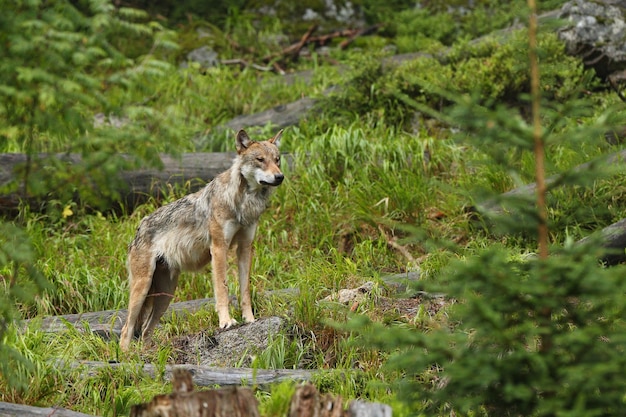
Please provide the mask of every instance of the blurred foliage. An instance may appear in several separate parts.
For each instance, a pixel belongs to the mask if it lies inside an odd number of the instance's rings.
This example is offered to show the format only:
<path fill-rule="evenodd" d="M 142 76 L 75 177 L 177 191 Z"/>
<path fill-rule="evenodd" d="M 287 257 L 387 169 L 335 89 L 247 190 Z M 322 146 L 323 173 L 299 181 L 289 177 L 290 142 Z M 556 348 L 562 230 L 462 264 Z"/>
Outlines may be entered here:
<path fill-rule="evenodd" d="M 387 328 L 373 324 L 368 331 L 373 345 L 391 351 L 401 348 L 388 363 L 389 368 L 406 372 L 406 376 L 398 385 L 402 398 L 416 408 L 426 404 L 437 416 L 453 412 L 457 415 L 512 416 L 621 416 L 626 385 L 621 377 L 626 370 L 626 362 L 624 358 L 626 309 L 623 299 L 624 292 L 623 267 L 605 269 L 597 264 L 596 253 L 588 247 L 567 246 L 546 262 L 511 258 L 508 249 L 496 246 L 482 251 L 469 259 L 451 264 L 439 281 L 425 286 L 428 291 L 443 291 L 457 303 L 448 311 L 449 324 L 427 333 L 395 327 Z"/>
<path fill-rule="evenodd" d="M 534 253 L 521 255 L 516 249 L 493 242 L 451 262 L 439 273 L 436 280 L 425 280 L 417 286 L 428 294 L 444 293 L 451 304 L 445 321 L 439 321 L 428 333 L 401 326 L 386 327 L 362 319 L 354 321 L 352 328 L 362 330 L 374 348 L 382 348 L 391 353 L 388 369 L 405 373 L 405 377 L 394 385 L 405 402 L 415 408 L 426 406 L 432 415 L 485 416 L 618 416 L 622 414 L 626 382 L 619 378 L 626 370 L 626 305 L 622 299 L 626 289 L 623 265 L 608 269 L 598 261 L 606 252 L 597 238 L 583 245 L 566 238 L 563 246 L 554 245 L 552 256 L 541 260 Z M 484 164 L 503 167 L 514 179 L 528 174 L 522 161 L 534 158 L 536 146 L 527 110 L 530 106 L 527 89 L 529 66 L 524 64 L 523 31 L 506 44 L 485 55 L 451 54 L 449 62 L 433 69 L 425 88 L 420 97 L 409 98 L 404 90 L 405 102 L 459 128 L 460 143 L 485 152 Z M 564 143 L 574 148 L 602 137 L 601 132 L 624 123 L 623 106 L 607 107 L 595 114 L 583 88 L 591 86 L 590 79 L 575 62 L 561 53 L 550 55 L 562 49 L 552 35 L 544 35 L 540 43 L 543 105 L 542 151 L 557 164 L 561 153 L 552 151 Z M 521 236 L 534 240 L 540 222 L 535 195 L 497 196 L 490 196 L 507 205 L 505 214 L 497 216 L 484 213 L 497 236 Z M 556 183 L 560 189 L 581 190 L 611 172 L 605 164 L 592 164 L 587 170 L 561 173 Z M 564 119 L 594 118 L 584 126 L 564 125 Z M 428 107 L 438 95 L 446 104 L 440 113 Z M 405 241 L 424 244 L 425 232 L 415 229 L 413 238 Z M 423 79 L 423 75 L 413 67 L 405 76 Z M 536 162 L 532 160 L 529 164 L 533 175 Z M 438 64 L 431 59 L 431 68 Z"/>
<path fill-rule="evenodd" d="M 66 0 L 20 2 L 1 0 L 0 5 L 3 11 L 0 21 L 0 42 L 8 47 L 0 49 L 0 118 L 5 119 L 0 129 L 0 152 L 21 151 L 27 154 L 29 161 L 18 171 L 16 180 L 5 192 L 20 189 L 23 197 L 41 196 L 53 191 L 59 199 L 66 200 L 78 195 L 85 203 L 99 205 L 116 195 L 117 176 L 121 170 L 140 162 L 158 164 L 157 143 L 168 140 L 173 151 L 179 136 L 169 116 L 149 106 L 151 98 L 146 96 L 142 102 L 128 102 L 123 99 L 124 90 L 147 91 L 151 83 L 167 74 L 173 68 L 164 58 L 177 47 L 172 34 L 156 23 L 148 21 L 145 12 L 127 8 L 115 8 L 109 1 L 101 0 L 79 3 L 76 7 Z M 151 44 L 135 59 L 128 58 L 114 43 L 129 35 L 151 40 Z M 82 163 L 67 163 L 54 155 L 43 161 L 35 155 L 54 152 L 75 153 L 82 156 Z M 120 151 L 129 153 L 129 158 L 119 158 Z"/>
<path fill-rule="evenodd" d="M 20 320 L 19 307 L 31 303 L 39 292 L 51 286 L 35 266 L 36 258 L 36 253 L 25 232 L 16 226 L 8 223 L 0 223 L 0 374 L 9 386 L 25 389 L 30 382 L 26 374 L 20 370 L 29 369 L 33 366 L 23 353 L 6 343 L 7 332 L 16 330 L 9 325 L 15 320 Z"/>

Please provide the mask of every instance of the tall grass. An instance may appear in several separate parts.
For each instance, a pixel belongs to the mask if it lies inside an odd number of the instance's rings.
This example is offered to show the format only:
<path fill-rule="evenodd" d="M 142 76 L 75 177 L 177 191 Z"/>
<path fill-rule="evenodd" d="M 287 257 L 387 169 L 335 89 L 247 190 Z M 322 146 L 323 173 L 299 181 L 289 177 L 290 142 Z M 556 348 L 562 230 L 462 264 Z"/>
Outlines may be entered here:
<path fill-rule="evenodd" d="M 290 331 L 273 336 L 270 347 L 255 358 L 254 366 L 261 368 L 298 367 L 328 369 L 315 380 L 321 389 L 345 395 L 395 403 L 393 397 L 381 383 L 399 376 L 380 369 L 385 354 L 364 350 L 358 337 L 341 326 L 354 313 L 346 306 L 320 301 L 334 291 L 374 280 L 387 273 L 396 273 L 420 266 L 423 280 L 436 280 L 441 270 L 452 261 L 494 244 L 505 246 L 514 257 L 527 253 L 530 246 L 523 237 L 494 235 L 473 228 L 465 211 L 478 190 L 501 193 L 531 179 L 530 155 L 505 154 L 521 168 L 522 175 L 514 176 L 502 166 L 485 164 L 485 152 L 456 137 L 446 128 L 435 131 L 423 127 L 412 133 L 354 114 L 351 122 L 339 125 L 330 120 L 306 120 L 297 127 L 288 128 L 283 137 L 283 149 L 295 155 L 293 167 L 285 167 L 286 181 L 278 188 L 258 227 L 252 274 L 255 314 L 260 317 L 275 315 L 287 318 Z M 217 321 L 214 312 L 204 311 L 189 317 L 167 317 L 155 335 L 159 346 L 126 357 L 129 367 L 84 377 L 66 364 L 76 360 L 119 360 L 117 342 L 109 342 L 69 329 L 64 333 L 51 335 L 38 331 L 36 320 L 26 331 L 13 327 L 3 340 L 32 360 L 34 367 L 15 370 L 33 381 L 28 390 L 13 389 L 0 375 L 0 400 L 45 405 L 53 404 L 106 416 L 127 414 L 131 405 L 168 390 L 168 381 L 148 378 L 130 367 L 144 360 L 162 365 L 171 360 L 171 337 L 215 328 Z M 20 306 L 23 318 L 125 308 L 128 295 L 125 265 L 126 249 L 141 218 L 157 208 L 153 200 L 124 215 L 94 213 L 73 205 L 71 215 L 23 212 L 24 226 L 37 252 L 37 266 L 54 286 L 34 301 Z M 178 125 L 186 140 L 183 149 L 170 149 L 170 144 L 161 142 L 159 151 L 232 150 L 232 137 L 213 135 L 214 127 L 236 115 L 268 109 L 275 105 L 324 90 L 337 79 L 335 71 L 316 67 L 312 81 L 284 85 L 274 76 L 220 68 L 201 73 L 193 69 L 177 72 L 155 84 L 150 92 L 113 90 L 109 92 L 120 104 L 147 99 L 174 119 L 187 121 Z M 587 190 L 564 189 L 554 193 L 549 204 L 555 242 L 579 238 L 624 216 L 623 174 L 599 181 Z M 598 137 L 584 143 L 563 140 L 549 145 L 546 151 L 558 157 L 551 174 L 611 151 Z M 182 274 L 174 302 L 213 296 L 209 270 L 198 274 Z M 295 386 L 285 383 L 257 393 L 266 415 L 285 415 L 285 402 Z M 432 316 L 421 310 L 413 320 L 371 314 L 378 320 L 399 322 L 423 332 L 442 325 L 444 313 Z M 268 297 L 268 291 L 297 287 L 298 295 Z M 455 247 L 432 249 L 431 238 L 455 241 Z M 64 150 L 66 137 L 51 143 L 49 151 Z M 0 287 L 6 287 L 9 272 L 0 268 Z M 237 279 L 229 280 L 229 293 L 237 294 Z M 409 415 L 414 411 L 397 406 L 395 415 Z M 366 314 L 376 307 L 374 301 L 357 311 Z M 186 192 L 178 189 L 165 200 L 170 201 Z M 417 233 L 424 239 L 405 241 L 406 237 Z M 396 249 L 404 244 L 413 259 Z M 19 143 L 6 149 L 20 150 Z M 56 202 L 61 209 L 70 203 Z M 575 125 L 580 119 L 563 121 Z"/>

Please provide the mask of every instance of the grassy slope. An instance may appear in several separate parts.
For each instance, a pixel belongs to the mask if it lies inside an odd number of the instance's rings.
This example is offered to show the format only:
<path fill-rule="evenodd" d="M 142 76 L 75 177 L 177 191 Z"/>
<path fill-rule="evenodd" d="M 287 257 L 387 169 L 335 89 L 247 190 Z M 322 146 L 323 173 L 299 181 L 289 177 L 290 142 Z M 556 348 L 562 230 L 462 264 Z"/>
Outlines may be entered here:
<path fill-rule="evenodd" d="M 471 202 L 472 192 L 480 187 L 500 193 L 516 184 L 504 168 L 485 163 L 485 153 L 451 138 L 448 133 L 423 126 L 410 134 L 390 125 L 354 115 L 351 121 L 309 120 L 285 132 L 283 146 L 301 159 L 286 173 L 287 181 L 280 187 L 259 226 L 252 280 L 256 292 L 298 286 L 302 293 L 294 302 L 256 297 L 255 305 L 257 316 L 280 315 L 288 318 L 297 333 L 305 336 L 299 345 L 278 338 L 271 349 L 258 359 L 257 366 L 324 368 L 331 351 L 335 368 L 350 371 L 347 378 L 326 375 L 317 382 L 324 389 L 346 396 L 394 403 L 393 395 L 376 383 L 398 377 L 383 370 L 384 354 L 360 347 L 357 336 L 331 327 L 328 322 L 342 322 L 354 314 L 368 314 L 381 320 L 426 331 L 442 322 L 445 311 L 431 317 L 425 310 L 408 319 L 377 314 L 375 303 L 365 303 L 354 313 L 342 306 L 320 305 L 319 300 L 337 289 L 354 286 L 383 274 L 403 271 L 412 266 L 404 256 L 387 244 L 388 236 L 407 237 L 415 229 L 421 233 L 405 242 L 412 256 L 419 260 L 425 279 L 434 279 L 450 259 L 469 257 L 475 250 L 498 242 L 507 246 L 514 257 L 535 250 L 531 239 L 495 236 L 471 228 L 463 208 Z M 85 214 L 80 210 L 66 218 L 28 214 L 25 226 L 39 253 L 38 266 L 56 287 L 22 310 L 25 318 L 126 307 L 125 250 L 141 217 L 154 209 L 156 204 L 147 204 L 123 216 Z M 130 405 L 169 390 L 168 381 L 148 379 L 133 371 L 103 371 L 90 378 L 79 378 L 76 372 L 58 366 L 57 360 L 89 359 L 103 361 L 121 359 L 116 343 L 70 331 L 60 335 L 42 334 L 34 324 L 27 332 L 9 335 L 7 341 L 32 360 L 36 368 L 19 370 L 32 381 L 27 391 L 8 389 L 0 378 L 0 400 L 47 405 L 54 404 L 100 415 L 127 414 Z M 188 123 L 181 127 L 190 136 L 240 113 L 259 111 L 304 95 L 314 95 L 340 79 L 334 70 L 317 66 L 312 83 L 284 86 L 272 75 L 263 75 L 261 83 L 254 72 L 239 74 L 225 68 L 189 78 L 175 76 L 155 86 L 158 99 L 155 105 L 186 116 Z M 624 216 L 620 177 L 597 182 L 587 189 L 560 192 L 552 207 L 553 241 L 560 244 L 568 236 L 575 239 Z M 169 339 L 173 336 L 217 327 L 217 318 L 209 311 L 186 321 L 171 319 L 156 333 L 157 347 L 130 354 L 129 362 L 149 361 L 164 365 L 172 355 Z M 548 152 L 555 173 L 612 150 L 601 138 L 590 138 L 585 144 L 562 142 L 554 144 Z M 212 296 L 212 291 L 207 273 L 183 276 L 175 301 Z M 291 385 L 285 384 L 258 393 L 265 415 L 283 415 Z M 458 244 L 454 250 L 433 248 L 426 238 L 452 240 Z M 592 98 L 603 106 L 615 99 L 601 94 Z M 519 158 L 520 167 L 530 166 L 529 154 Z M 591 120 L 578 118 L 565 124 L 584 124 Z M 409 413 L 396 403 L 395 416 Z M 219 143 L 212 148 L 231 149 L 231 143 Z M 235 279 L 229 291 L 236 293 Z"/>

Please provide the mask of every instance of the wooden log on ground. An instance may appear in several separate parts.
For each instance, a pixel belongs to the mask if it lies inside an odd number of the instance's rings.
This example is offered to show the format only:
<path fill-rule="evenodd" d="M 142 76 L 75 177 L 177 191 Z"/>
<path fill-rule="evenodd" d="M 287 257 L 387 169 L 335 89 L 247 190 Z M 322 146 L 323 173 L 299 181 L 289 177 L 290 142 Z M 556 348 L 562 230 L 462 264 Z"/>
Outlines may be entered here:
<path fill-rule="evenodd" d="M 18 404 L 14 404 L 5 402 L 0 402 L 0 417 L 13 417 L 17 416 L 22 417 L 48 417 L 52 416 L 57 417 L 94 417 L 91 415 L 85 414 L 61 408 L 53 407 L 48 407 L 44 408 Z"/>
<path fill-rule="evenodd" d="M 126 319 L 127 309 L 121 309 L 119 310 L 110 310 L 53 316 L 45 317 L 42 321 L 41 326 L 41 330 L 47 332 L 59 332 L 67 330 L 68 325 L 74 326 L 80 331 L 86 326 L 93 332 L 108 338 L 113 334 L 119 336 L 122 327 Z M 213 298 L 200 299 L 173 303 L 169 306 L 165 314 L 165 318 L 172 314 L 192 314 L 215 304 Z M 237 306 L 237 298 L 233 296 L 229 299 L 233 305 Z M 29 323 L 33 320 L 29 320 L 24 323 Z"/>
<path fill-rule="evenodd" d="M 185 364 L 165 365 L 164 376 L 171 379 L 175 373 L 182 371 L 189 371 L 193 377 L 194 383 L 198 386 L 208 387 L 217 385 L 226 386 L 258 385 L 263 386 L 288 380 L 301 382 L 310 381 L 316 371 L 300 369 L 275 369 L 271 370 L 247 368 L 224 368 Z M 80 361 L 69 364 L 70 368 L 80 370 L 85 377 L 94 375 L 103 369 L 128 369 L 132 371 L 139 371 L 152 378 L 156 378 L 161 374 L 162 368 L 152 364 L 113 363 L 94 361 Z M 65 366 L 61 362 L 60 367 Z"/>
<path fill-rule="evenodd" d="M 297 388 L 291 400 L 288 417 L 392 417 L 392 408 L 385 404 L 362 401 L 351 401 L 346 409 L 344 410 L 342 396 L 329 394 L 321 394 L 312 384 L 306 384 Z"/>
<path fill-rule="evenodd" d="M 507 210 L 501 201 L 511 198 L 530 197 L 536 193 L 536 184 L 532 183 L 514 189 L 502 194 L 498 198 L 489 200 L 476 204 L 468 209 L 471 213 L 475 213 L 488 220 L 491 218 L 507 214 Z M 626 149 L 609 155 L 601 161 L 592 161 L 574 167 L 571 171 L 578 173 L 592 169 L 592 167 L 600 165 L 614 165 L 623 164 L 626 160 Z M 546 185 L 549 189 L 558 185 L 563 175 L 554 175 L 546 178 Z"/>
<path fill-rule="evenodd" d="M 173 373 L 173 392 L 169 394 L 157 395 L 148 403 L 133 406 L 130 413 L 130 417 L 161 417 L 165 416 L 180 417 L 259 417 L 258 403 L 251 388 L 233 387 L 203 391 L 195 391 L 190 372 L 180 369 Z"/>
<path fill-rule="evenodd" d="M 626 261 L 626 218 L 619 221 L 608 226 L 600 231 L 578 241 L 576 244 L 581 245 L 587 245 L 594 239 L 599 239 L 601 246 L 605 251 L 600 258 L 601 261 L 610 266 Z"/>
<path fill-rule="evenodd" d="M 110 310 L 62 315 L 56 316 L 50 316 L 43 318 L 40 330 L 47 332 L 59 332 L 67 330 L 68 325 L 75 326 L 78 330 L 82 330 L 86 325 L 93 332 L 108 338 L 113 334 L 119 336 L 127 314 L 127 309 L 121 309 L 119 310 Z M 166 318 L 174 314 L 180 315 L 193 314 L 201 310 L 212 307 L 215 303 L 214 298 L 205 298 L 200 299 L 171 303 L 163 317 Z M 268 297 L 280 296 L 281 297 L 291 297 L 298 294 L 298 288 L 288 288 L 279 290 L 265 292 L 263 296 Z M 238 301 L 235 296 L 231 296 L 230 301 L 234 307 L 238 307 Z M 36 319 L 31 320 L 26 320 L 24 324 L 27 324 Z"/>
<path fill-rule="evenodd" d="M 120 179 L 124 186 L 118 191 L 127 207 L 134 207 L 137 203 L 145 201 L 147 196 L 161 196 L 168 186 L 180 186 L 189 184 L 191 192 L 197 190 L 217 175 L 230 167 L 235 156 L 233 152 L 225 153 L 185 153 L 178 158 L 164 154 L 160 155 L 162 169 L 150 168 L 138 169 L 131 171 L 120 172 Z M 27 156 L 23 154 L 0 154 L 0 190 L 12 184 L 17 184 L 16 190 L 6 194 L 0 195 L 0 213 L 10 213 L 16 210 L 22 200 L 30 203 L 34 207 L 37 202 L 44 198 L 34 198 L 23 194 L 19 185 L 22 180 L 18 173 L 27 162 Z M 31 159 L 31 173 L 40 169 L 45 169 L 46 163 L 51 157 L 68 166 L 81 164 L 82 160 L 79 154 L 57 154 L 53 155 L 39 154 Z M 125 154 L 119 158 L 128 158 Z"/>
<path fill-rule="evenodd" d="M 118 338 L 127 315 L 127 309 L 109 310 L 43 317 L 40 330 L 47 332 L 59 332 L 66 331 L 69 325 L 74 327 L 81 331 L 87 326 L 89 330 L 109 339 L 113 334 Z M 387 275 L 380 278 L 391 290 L 397 293 L 406 293 L 407 296 L 411 296 L 411 283 L 419 279 L 420 274 L 417 270 L 406 273 Z M 200 299 L 171 303 L 164 316 L 166 318 L 173 314 L 181 315 L 188 314 L 193 314 L 201 310 L 212 307 L 214 303 L 214 298 L 205 298 Z M 268 291 L 263 294 L 264 297 L 293 297 L 299 294 L 299 288 L 287 288 L 273 291 Z M 239 305 L 236 296 L 231 296 L 229 301 L 235 306 Z M 36 319 L 23 321 L 26 325 Z"/>

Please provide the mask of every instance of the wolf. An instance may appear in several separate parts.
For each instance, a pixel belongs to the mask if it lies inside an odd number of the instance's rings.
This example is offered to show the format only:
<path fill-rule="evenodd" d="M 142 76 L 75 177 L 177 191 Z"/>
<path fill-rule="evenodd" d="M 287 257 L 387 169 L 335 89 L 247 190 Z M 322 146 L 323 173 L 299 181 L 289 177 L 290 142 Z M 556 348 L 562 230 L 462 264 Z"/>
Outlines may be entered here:
<path fill-rule="evenodd" d="M 160 318 L 166 310 L 172 298 L 182 271 L 198 271 L 211 262 L 214 293 L 220 328 L 228 328 L 237 322 L 229 315 L 229 302 L 227 284 L 228 252 L 231 247 L 236 247 L 242 316 L 247 323 L 255 320 L 252 310 L 249 279 L 252 257 L 252 246 L 259 218 L 266 209 L 273 190 L 283 182 L 284 176 L 281 170 L 280 141 L 283 129 L 266 141 L 253 141 L 243 129 L 236 134 L 235 142 L 237 154 L 230 168 L 216 177 L 201 190 L 159 208 L 141 221 L 133 241 L 129 246 L 127 264 L 130 287 L 128 314 L 120 335 L 120 349 L 126 352 L 133 337 L 149 338 Z"/>

